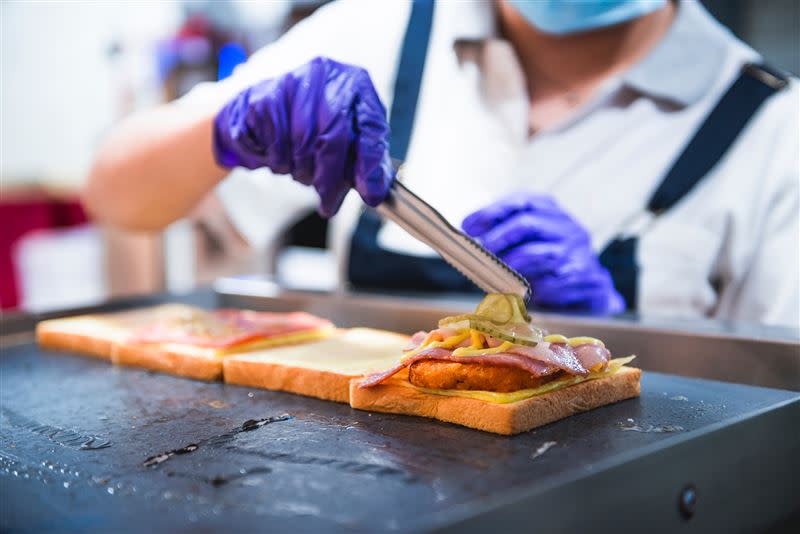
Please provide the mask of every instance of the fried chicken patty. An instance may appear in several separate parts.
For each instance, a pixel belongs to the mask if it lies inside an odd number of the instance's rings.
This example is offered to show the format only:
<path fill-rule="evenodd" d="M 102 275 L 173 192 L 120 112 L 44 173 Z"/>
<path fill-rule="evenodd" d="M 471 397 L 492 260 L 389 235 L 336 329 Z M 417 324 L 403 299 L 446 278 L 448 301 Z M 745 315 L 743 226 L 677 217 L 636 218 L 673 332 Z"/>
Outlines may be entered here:
<path fill-rule="evenodd" d="M 409 368 L 409 380 L 411 384 L 421 388 L 437 389 L 476 390 L 500 392 L 509 392 L 538 387 L 547 383 L 558 377 L 562 373 L 555 373 L 551 375 L 542 377 L 534 377 L 528 371 L 518 368 L 483 364 L 479 363 L 463 363 L 435 360 L 423 360 L 413 363 Z"/>

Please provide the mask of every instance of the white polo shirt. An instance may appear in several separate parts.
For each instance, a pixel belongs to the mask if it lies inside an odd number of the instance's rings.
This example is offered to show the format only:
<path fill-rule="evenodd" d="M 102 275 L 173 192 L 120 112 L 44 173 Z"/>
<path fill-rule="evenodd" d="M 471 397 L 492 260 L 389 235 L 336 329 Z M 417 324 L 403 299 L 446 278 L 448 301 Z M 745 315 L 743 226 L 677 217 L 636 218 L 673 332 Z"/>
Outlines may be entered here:
<path fill-rule="evenodd" d="M 638 310 L 648 315 L 716 318 L 800 326 L 800 140 L 800 94 L 794 82 L 763 105 L 719 164 L 682 202 L 654 221 L 640 216 L 648 200 L 677 156 L 746 62 L 758 60 L 758 54 L 727 31 L 694 0 L 680 1 L 675 21 L 661 42 L 638 64 L 603 86 L 596 96 L 562 124 L 528 139 L 527 95 L 522 71 L 509 43 L 497 38 L 491 1 L 437 2 L 414 130 L 406 163 L 404 183 L 458 227 L 465 216 L 513 191 L 549 193 L 590 232 L 598 254 L 621 230 L 641 234 L 637 260 L 640 267 Z M 366 68 L 388 110 L 402 41 L 410 10 L 409 1 L 340 0 L 322 8 L 275 43 L 259 50 L 226 81 L 199 85 L 181 101 L 182 106 L 219 107 L 245 87 L 290 70 L 320 55 Z M 291 224 L 315 208 L 318 200 L 313 190 L 265 170 L 249 171 L 237 169 L 217 189 L 235 225 L 254 247 L 269 250 Z M 337 257 L 344 282 L 350 237 L 363 204 L 353 191 L 329 227 L 329 246 Z M 389 222 L 378 236 L 382 247 L 407 254 L 430 255 L 435 253 Z"/>

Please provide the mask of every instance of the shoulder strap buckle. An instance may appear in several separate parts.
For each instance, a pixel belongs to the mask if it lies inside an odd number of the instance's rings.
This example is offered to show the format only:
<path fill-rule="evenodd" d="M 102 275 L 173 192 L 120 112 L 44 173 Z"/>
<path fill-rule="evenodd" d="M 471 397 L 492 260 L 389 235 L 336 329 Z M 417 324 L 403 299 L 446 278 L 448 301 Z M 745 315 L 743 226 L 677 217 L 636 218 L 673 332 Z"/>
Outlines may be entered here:
<path fill-rule="evenodd" d="M 769 87 L 777 91 L 782 89 L 788 85 L 789 79 L 786 75 L 769 65 L 763 64 L 748 63 L 742 67 L 743 72 L 763 83 Z"/>

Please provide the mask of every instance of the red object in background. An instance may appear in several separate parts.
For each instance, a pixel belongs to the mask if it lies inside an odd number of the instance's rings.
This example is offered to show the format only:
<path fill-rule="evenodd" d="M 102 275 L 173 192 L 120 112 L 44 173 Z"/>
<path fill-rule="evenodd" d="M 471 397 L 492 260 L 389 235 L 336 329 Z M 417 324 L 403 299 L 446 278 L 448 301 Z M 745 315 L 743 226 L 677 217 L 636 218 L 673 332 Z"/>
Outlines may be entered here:
<path fill-rule="evenodd" d="M 16 308 L 20 302 L 18 276 L 12 257 L 13 246 L 20 238 L 29 232 L 37 230 L 75 226 L 87 222 L 88 218 L 79 201 L 47 198 L 35 198 L 37 199 L 0 200 L 0 309 Z"/>
<path fill-rule="evenodd" d="M 175 37 L 179 40 L 182 39 L 204 37 L 209 38 L 213 31 L 212 26 L 208 19 L 201 15 L 193 15 L 187 19 L 177 33 Z"/>

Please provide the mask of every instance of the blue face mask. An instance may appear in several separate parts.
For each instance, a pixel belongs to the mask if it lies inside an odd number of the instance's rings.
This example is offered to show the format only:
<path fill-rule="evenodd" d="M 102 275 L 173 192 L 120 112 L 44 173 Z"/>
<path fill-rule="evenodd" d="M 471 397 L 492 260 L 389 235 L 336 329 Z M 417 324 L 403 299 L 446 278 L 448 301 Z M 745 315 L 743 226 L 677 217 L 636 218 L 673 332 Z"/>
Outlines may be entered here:
<path fill-rule="evenodd" d="M 629 21 L 662 8 L 668 0 L 508 0 L 530 23 L 543 32 L 560 35 L 588 31 Z"/>

